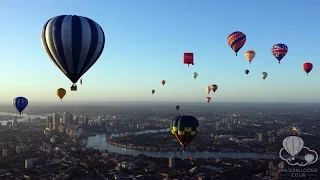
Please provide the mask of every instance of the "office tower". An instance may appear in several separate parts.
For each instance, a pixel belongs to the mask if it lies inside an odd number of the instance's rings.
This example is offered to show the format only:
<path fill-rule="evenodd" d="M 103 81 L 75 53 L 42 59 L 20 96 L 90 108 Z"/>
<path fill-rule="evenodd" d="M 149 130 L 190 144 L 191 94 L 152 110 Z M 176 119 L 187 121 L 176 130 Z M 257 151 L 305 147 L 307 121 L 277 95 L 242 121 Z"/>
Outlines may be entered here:
<path fill-rule="evenodd" d="M 47 116 L 46 127 L 47 128 L 49 128 L 49 124 L 55 122 L 53 120 L 53 116 Z"/>
<path fill-rule="evenodd" d="M 88 125 L 89 123 L 89 117 L 84 117 L 84 119 L 83 124 Z"/>
<path fill-rule="evenodd" d="M 28 169 L 32 169 L 33 167 L 33 160 L 32 159 L 29 159 L 25 160 L 25 168 Z"/>
<path fill-rule="evenodd" d="M 60 124 L 60 114 L 54 113 L 53 114 L 53 123 L 55 127 L 58 127 Z"/>
<path fill-rule="evenodd" d="M 19 153 L 21 152 L 21 148 L 20 145 L 17 145 L 16 148 L 16 153 L 20 154 Z"/>
<path fill-rule="evenodd" d="M 258 141 L 262 141 L 262 133 L 258 133 Z"/>
<path fill-rule="evenodd" d="M 175 168 L 175 158 L 173 157 L 169 157 L 169 168 Z"/>
<path fill-rule="evenodd" d="M 72 119 L 72 114 L 67 111 L 66 110 L 63 114 L 63 124 L 68 125 L 71 123 Z"/>
<path fill-rule="evenodd" d="M 13 121 L 12 126 L 14 127 L 18 126 L 17 116 L 13 116 Z"/>
<path fill-rule="evenodd" d="M 53 123 L 49 123 L 49 131 L 52 132 L 53 130 Z"/>
<path fill-rule="evenodd" d="M 220 123 L 218 122 L 216 122 L 216 129 L 218 129 L 220 125 Z"/>
<path fill-rule="evenodd" d="M 3 149 L 2 156 L 5 157 L 7 156 L 7 152 L 8 150 L 7 149 Z"/>

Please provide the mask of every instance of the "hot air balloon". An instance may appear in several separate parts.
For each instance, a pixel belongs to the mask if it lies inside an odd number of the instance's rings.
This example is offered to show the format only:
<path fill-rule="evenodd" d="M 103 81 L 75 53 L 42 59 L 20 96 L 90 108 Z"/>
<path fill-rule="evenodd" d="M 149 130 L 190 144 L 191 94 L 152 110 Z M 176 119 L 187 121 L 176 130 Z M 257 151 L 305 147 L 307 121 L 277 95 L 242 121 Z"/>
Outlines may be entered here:
<path fill-rule="evenodd" d="M 180 106 L 178 104 L 176 107 L 176 110 L 179 110 L 180 108 Z"/>
<path fill-rule="evenodd" d="M 80 80 L 80 84 L 82 85 L 82 77 Z"/>
<path fill-rule="evenodd" d="M 315 158 L 314 155 L 310 154 L 306 154 L 308 155 L 305 155 L 304 159 L 305 157 L 305 159 L 309 165 L 313 163 L 312 162 L 314 159 Z"/>
<path fill-rule="evenodd" d="M 245 52 L 245 56 L 249 63 L 250 65 L 251 63 L 251 62 L 254 58 L 256 54 L 255 51 L 251 50 L 249 50 Z"/>
<path fill-rule="evenodd" d="M 307 62 L 305 63 L 304 63 L 302 67 L 303 69 L 307 74 L 308 76 L 308 73 L 312 70 L 313 66 L 312 63 L 308 62 Z"/>
<path fill-rule="evenodd" d="M 249 74 L 250 71 L 249 70 L 245 70 L 245 73 L 248 74 Z"/>
<path fill-rule="evenodd" d="M 26 108 L 28 104 L 28 100 L 24 97 L 17 97 L 13 100 L 13 104 L 18 111 L 21 116 L 22 111 Z"/>
<path fill-rule="evenodd" d="M 198 75 L 198 73 L 194 72 L 192 75 L 193 78 L 196 79 Z"/>
<path fill-rule="evenodd" d="M 152 88 L 152 94 L 156 93 L 155 92 L 154 88 L 153 90 Z"/>
<path fill-rule="evenodd" d="M 56 92 L 57 96 L 61 99 L 61 102 L 63 98 L 66 94 L 66 90 L 64 88 L 60 88 L 56 90 Z"/>
<path fill-rule="evenodd" d="M 184 149 L 189 143 L 193 142 L 192 141 L 199 131 L 200 130 L 198 121 L 195 117 L 191 116 L 187 116 L 183 115 L 185 116 L 178 116 L 174 118 L 173 118 L 171 130 L 171 133 L 174 134 L 180 143 L 180 144 Z"/>
<path fill-rule="evenodd" d="M 188 68 L 190 64 L 194 65 L 194 54 L 192 53 L 184 53 L 184 59 L 183 60 L 184 64 L 187 64 L 188 66 Z"/>
<path fill-rule="evenodd" d="M 236 31 L 228 35 L 227 40 L 228 44 L 236 54 L 237 57 L 237 52 L 243 47 L 246 41 L 246 35 L 243 33 L 239 31 Z"/>
<path fill-rule="evenodd" d="M 277 44 L 273 46 L 271 50 L 272 53 L 279 62 L 280 65 L 280 62 L 287 53 L 288 51 L 288 47 L 284 44 Z"/>
<path fill-rule="evenodd" d="M 211 101 L 211 97 L 206 97 L 206 101 L 209 103 Z"/>
<path fill-rule="evenodd" d="M 262 72 L 261 75 L 261 76 L 264 81 L 268 75 L 266 72 Z"/>
<path fill-rule="evenodd" d="M 216 84 L 212 84 L 214 85 L 211 85 L 211 90 L 215 93 L 217 91 L 218 87 Z"/>
<path fill-rule="evenodd" d="M 207 85 L 209 86 L 206 86 L 206 90 L 208 94 L 209 94 L 211 90 L 211 86 Z"/>
<path fill-rule="evenodd" d="M 166 81 L 164 80 L 162 80 L 161 83 L 163 85 L 165 85 Z"/>
<path fill-rule="evenodd" d="M 282 144 L 284 149 L 292 156 L 291 159 L 294 160 L 295 160 L 295 156 L 300 152 L 304 145 L 304 142 L 300 137 L 296 136 L 289 136 L 284 139 Z"/>
<path fill-rule="evenodd" d="M 43 27 L 41 36 L 42 44 L 47 53 L 56 66 L 74 83 L 71 87 L 71 91 L 77 91 L 76 82 L 80 79 L 82 75 L 86 73 L 98 59 L 102 53 L 104 48 L 105 42 L 105 37 L 103 29 L 94 21 L 86 17 L 79 16 L 73 15 L 62 15 L 51 18 L 47 21 Z"/>

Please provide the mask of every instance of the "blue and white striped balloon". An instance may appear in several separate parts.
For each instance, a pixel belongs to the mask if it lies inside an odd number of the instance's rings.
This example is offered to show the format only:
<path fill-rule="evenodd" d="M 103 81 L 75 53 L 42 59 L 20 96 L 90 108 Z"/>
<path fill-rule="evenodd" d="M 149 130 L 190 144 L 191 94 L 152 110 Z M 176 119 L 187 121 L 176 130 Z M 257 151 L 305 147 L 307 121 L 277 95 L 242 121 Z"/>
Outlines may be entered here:
<path fill-rule="evenodd" d="M 94 21 L 86 17 L 79 16 L 73 15 L 62 15 L 51 18 L 47 21 L 43 27 L 42 32 L 41 40 L 44 48 L 51 59 L 60 70 L 75 84 L 87 70 L 88 71 L 91 67 L 98 59 L 102 53 L 104 48 L 105 42 L 105 37 L 103 29 Z"/>

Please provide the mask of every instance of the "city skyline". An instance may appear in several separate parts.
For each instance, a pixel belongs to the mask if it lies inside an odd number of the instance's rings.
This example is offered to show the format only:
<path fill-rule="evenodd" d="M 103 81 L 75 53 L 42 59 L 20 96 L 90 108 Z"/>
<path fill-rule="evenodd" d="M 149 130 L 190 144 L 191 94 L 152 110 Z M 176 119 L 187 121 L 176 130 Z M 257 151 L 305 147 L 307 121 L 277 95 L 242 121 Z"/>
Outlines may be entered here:
<path fill-rule="evenodd" d="M 177 0 L 151 1 L 146 0 L 136 1 L 92 1 L 88 3 L 73 1 L 20 2 L 16 0 L 2 2 L 0 9 L 3 26 L 0 30 L 2 35 L 0 57 L 5 63 L 0 72 L 3 78 L 2 83 L 1 103 L 12 104 L 12 100 L 18 96 L 23 96 L 29 99 L 29 105 L 41 102 L 61 104 L 71 104 L 91 102 L 128 101 L 146 101 L 205 102 L 206 95 L 205 86 L 213 84 L 217 84 L 219 88 L 212 98 L 211 103 L 220 102 L 287 102 L 320 103 L 319 94 L 320 86 L 316 85 L 320 72 L 317 65 L 318 54 L 315 41 L 317 34 L 316 14 L 320 3 L 314 0 L 303 2 L 297 0 L 291 1 L 285 0 L 275 4 L 268 1 L 247 1 L 234 5 L 235 1 L 231 0 L 222 2 Z M 83 85 L 78 84 L 78 92 L 70 92 L 71 82 L 51 61 L 43 49 L 40 39 L 42 27 L 46 21 L 52 17 L 63 14 L 72 14 L 89 17 L 97 22 L 104 29 L 106 37 L 106 46 L 99 60 L 83 77 Z M 232 31 L 243 31 L 247 36 L 247 41 L 245 45 L 236 56 L 227 44 L 226 38 Z M 273 45 L 278 43 L 285 43 L 289 50 L 280 65 L 270 52 Z M 183 52 L 193 52 L 195 56 L 195 66 L 188 67 L 182 63 Z M 257 55 L 250 66 L 244 56 L 244 52 L 250 49 L 256 50 Z M 303 71 L 301 67 L 303 63 L 308 61 L 313 62 L 314 68 L 308 76 Z M 61 87 L 67 89 L 67 94 L 61 103 L 55 93 L 56 89 Z M 269 72 L 265 82 L 259 77 L 262 71 Z M 197 79 L 193 80 L 191 74 L 196 71 L 199 75 Z M 160 83 L 163 78 L 168 82 L 164 87 Z M 244 74 L 245 69 L 251 70 L 248 76 Z M 152 88 L 156 90 L 155 94 L 151 95 Z M 51 8 L 37 8 L 41 6 Z"/>

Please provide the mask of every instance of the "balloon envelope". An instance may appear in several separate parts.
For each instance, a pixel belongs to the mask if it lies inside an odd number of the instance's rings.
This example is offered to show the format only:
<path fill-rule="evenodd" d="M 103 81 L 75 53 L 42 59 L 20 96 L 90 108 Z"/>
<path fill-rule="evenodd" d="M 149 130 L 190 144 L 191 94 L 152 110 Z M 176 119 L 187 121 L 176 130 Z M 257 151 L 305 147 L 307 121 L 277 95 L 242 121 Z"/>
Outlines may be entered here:
<path fill-rule="evenodd" d="M 79 16 L 73 15 L 62 15 L 51 18 L 47 21 L 43 27 L 41 36 L 42 44 L 45 50 L 51 59 L 58 68 L 75 84 L 87 70 L 88 71 L 91 67 L 98 59 L 102 53 L 104 48 L 105 42 L 105 37 L 102 27 L 94 21 L 86 17 Z"/>
<path fill-rule="evenodd" d="M 198 73 L 194 72 L 192 75 L 193 78 L 196 79 L 198 75 Z"/>
<path fill-rule="evenodd" d="M 280 62 L 287 53 L 288 51 L 288 47 L 284 44 L 278 43 L 280 44 L 276 44 L 272 47 L 271 51 L 272 53 L 279 62 L 280 65 Z"/>
<path fill-rule="evenodd" d="M 250 71 L 249 70 L 245 70 L 245 73 L 248 74 L 249 74 Z"/>
<path fill-rule="evenodd" d="M 176 107 L 176 110 L 179 110 L 180 108 L 180 106 L 178 104 Z"/>
<path fill-rule="evenodd" d="M 304 71 L 308 74 L 313 68 L 313 64 L 309 62 L 305 62 L 307 63 L 304 63 L 302 67 Z"/>
<path fill-rule="evenodd" d="M 194 65 L 194 54 L 192 53 L 184 53 L 184 56 L 183 61 L 185 65 L 186 63 L 189 67 L 190 64 Z"/>
<path fill-rule="evenodd" d="M 28 104 L 28 100 L 24 97 L 17 97 L 13 100 L 13 104 L 20 114 L 21 116 L 22 111 L 26 108 Z"/>
<path fill-rule="evenodd" d="M 243 33 L 239 31 L 236 31 L 228 35 L 227 40 L 228 45 L 232 48 L 231 49 L 236 53 L 237 56 L 237 53 L 244 45 L 246 41 L 246 35 Z"/>
<path fill-rule="evenodd" d="M 175 135 L 175 136 L 178 140 L 183 148 L 184 148 L 192 141 L 199 131 L 200 130 L 198 121 L 195 117 L 191 116 L 187 116 L 183 115 L 185 116 L 178 116 L 174 117 L 171 123 L 171 133 Z"/>
<path fill-rule="evenodd" d="M 256 54 L 255 51 L 251 50 L 249 50 L 245 52 L 245 56 L 249 63 L 251 63 L 251 62 L 254 58 Z"/>
<path fill-rule="evenodd" d="M 57 96 L 61 99 L 61 102 L 63 98 L 66 94 L 66 90 L 64 88 L 60 88 L 56 90 L 56 92 Z"/>

